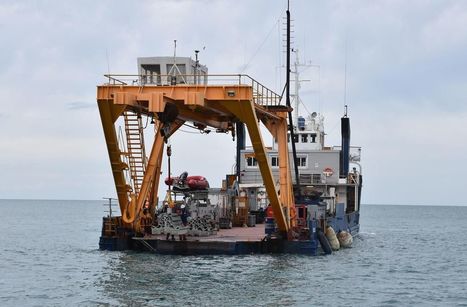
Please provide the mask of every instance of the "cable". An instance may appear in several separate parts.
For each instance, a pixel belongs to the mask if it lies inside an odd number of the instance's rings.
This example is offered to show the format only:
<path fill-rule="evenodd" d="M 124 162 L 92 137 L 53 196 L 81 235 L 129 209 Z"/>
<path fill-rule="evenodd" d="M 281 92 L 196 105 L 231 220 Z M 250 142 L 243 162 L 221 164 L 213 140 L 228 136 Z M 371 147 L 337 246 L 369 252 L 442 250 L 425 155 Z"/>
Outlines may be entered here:
<path fill-rule="evenodd" d="M 194 132 L 181 130 L 179 130 L 186 133 L 197 134 L 197 133 L 204 134 L 208 134 L 212 131 L 208 129 L 201 129 L 198 127 L 194 126 L 184 123 L 183 125 L 193 129 L 198 130 L 198 132 Z"/>
<path fill-rule="evenodd" d="M 303 106 L 305 110 L 308 114 L 309 115 L 311 115 L 311 113 L 307 108 L 306 106 L 301 99 L 299 99 L 299 103 Z"/>
<path fill-rule="evenodd" d="M 197 129 L 198 129 L 198 128 L 192 125 L 191 125 L 184 123 L 183 126 L 186 126 L 190 128 Z"/>
<path fill-rule="evenodd" d="M 178 129 L 178 131 L 191 134 L 199 134 L 199 132 L 189 131 L 184 130 L 180 129 Z"/>
<path fill-rule="evenodd" d="M 245 71 L 256 56 L 266 42 L 269 38 L 276 26 L 280 21 L 280 17 L 279 17 L 270 30 L 263 41 L 261 43 L 247 63 L 247 64 L 244 65 L 240 72 L 241 75 L 244 71 Z"/>
<path fill-rule="evenodd" d="M 148 125 L 149 120 L 149 116 L 146 116 L 146 123 L 144 127 L 142 128 L 145 129 L 146 129 Z"/>

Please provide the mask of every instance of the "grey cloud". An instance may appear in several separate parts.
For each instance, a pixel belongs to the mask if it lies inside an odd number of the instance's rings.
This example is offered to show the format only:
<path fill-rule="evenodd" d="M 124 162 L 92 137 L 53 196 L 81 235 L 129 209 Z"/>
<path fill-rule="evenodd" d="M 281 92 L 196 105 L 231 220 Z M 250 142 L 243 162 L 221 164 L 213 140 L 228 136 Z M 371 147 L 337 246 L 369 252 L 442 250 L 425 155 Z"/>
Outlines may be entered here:
<path fill-rule="evenodd" d="M 261 44 L 283 12 L 285 2 L 265 0 L 251 1 L 145 1 L 131 2 L 97 1 L 54 2 L 25 0 L 0 2 L 0 45 L 11 47 L 0 50 L 0 91 L 4 105 L 0 115 L 2 123 L 11 118 L 28 123 L 15 129 L 0 131 L 0 138 L 15 140 L 28 136 L 43 142 L 49 135 L 74 140 L 84 137 L 83 147 L 90 143 L 101 151 L 85 160 L 77 149 L 76 164 L 86 162 L 100 170 L 94 176 L 105 178 L 107 185 L 92 185 L 84 181 L 80 198 L 96 198 L 113 189 L 95 98 L 95 86 L 104 81 L 103 74 L 108 72 L 106 53 L 108 53 L 111 73 L 136 73 L 136 56 L 172 55 L 174 38 L 178 41 L 177 55 L 192 56 L 193 50 L 208 46 L 201 54 L 202 63 L 208 65 L 211 73 L 237 73 L 258 50 L 246 73 L 280 93 L 284 82 L 284 70 L 278 69 L 284 62 L 281 26 L 273 29 L 268 39 Z M 423 109 L 426 120 L 421 117 L 412 124 L 423 127 L 432 121 L 442 125 L 444 120 L 455 123 L 439 138 L 447 142 L 429 149 L 445 161 L 454 161 L 456 153 L 466 148 L 446 150 L 447 144 L 455 143 L 461 123 L 454 112 L 466 114 L 467 56 L 467 2 L 446 0 L 437 2 L 390 0 L 372 1 L 319 1 L 297 0 L 291 2 L 295 29 L 292 47 L 300 49 L 301 60 L 311 60 L 320 67 L 319 81 L 317 71 L 308 71 L 301 76 L 312 81 L 302 85 L 302 100 L 311 112 L 321 108 L 327 117 L 326 126 L 331 134 L 343 109 L 345 53 L 347 40 L 347 98 L 353 118 L 352 138 L 362 145 L 367 156 L 364 162 L 367 186 L 364 195 L 366 202 L 383 202 L 388 189 L 402 202 L 416 195 L 420 201 L 452 202 L 456 193 L 448 193 L 446 201 L 437 194 L 430 194 L 420 185 L 400 179 L 399 187 L 383 180 L 381 174 L 390 174 L 401 158 L 408 158 L 417 169 L 428 163 L 423 153 L 426 148 L 420 146 L 421 136 L 392 128 L 402 126 L 408 129 Z M 0 186 L 7 187 L 4 197 L 11 196 L 8 187 L 16 183 L 32 187 L 30 194 L 20 191 L 16 195 L 32 198 L 40 190 L 46 198 L 68 198 L 79 192 L 71 184 L 55 180 L 50 186 L 60 183 L 60 189 L 36 189 L 36 181 L 18 169 L 7 169 L 0 178 Z M 203 168 L 210 177 L 222 176 L 218 169 L 229 170 L 233 161 L 227 140 L 221 147 L 224 165 Z M 176 152 L 190 152 L 193 138 L 176 135 L 180 138 Z M 44 147 L 36 146 L 37 165 L 49 164 Z M 20 149 L 11 155 L 12 163 L 26 160 L 27 151 Z M 400 157 L 390 157 L 381 142 L 396 151 L 411 151 Z M 70 148 L 48 146 L 68 160 Z M 375 125 L 385 133 L 380 142 L 375 141 Z M 190 171 L 189 157 L 181 156 L 178 162 Z M 70 178 L 86 178 L 84 171 L 78 168 Z M 56 169 L 60 176 L 69 176 L 69 171 L 62 166 Z M 25 115 L 12 112 L 19 105 L 30 113 Z M 452 185 L 439 183 L 439 190 L 449 191 Z M 437 168 L 432 167 L 432 178 L 442 177 Z M 0 152 L 8 152 L 9 147 L 0 141 Z M 409 195 L 401 186 L 414 184 Z M 456 173 L 466 173 L 465 166 L 457 166 Z M 37 179 L 42 177 L 45 170 L 36 168 Z M 328 145 L 338 142 L 338 132 L 335 139 L 328 138 Z M 409 119 L 410 126 L 402 120 L 400 114 Z"/>

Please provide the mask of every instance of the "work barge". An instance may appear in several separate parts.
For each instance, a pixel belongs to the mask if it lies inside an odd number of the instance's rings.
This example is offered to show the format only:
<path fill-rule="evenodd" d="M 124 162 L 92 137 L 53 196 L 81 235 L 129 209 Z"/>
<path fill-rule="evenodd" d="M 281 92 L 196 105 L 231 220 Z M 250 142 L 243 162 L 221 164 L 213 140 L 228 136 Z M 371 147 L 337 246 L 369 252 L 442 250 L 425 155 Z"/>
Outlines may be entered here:
<path fill-rule="evenodd" d="M 112 82 L 97 87 L 97 99 L 121 213 L 122 217 L 112 217 L 111 225 L 104 225 L 104 234 L 106 227 L 117 230 L 112 241 L 117 241 L 116 247 L 129 248 L 139 247 L 135 242 L 145 242 L 151 244 L 158 251 L 160 240 L 151 236 L 142 237 L 145 226 L 152 225 L 158 202 L 158 191 L 165 140 L 169 138 L 186 122 L 192 122 L 200 128 L 211 127 L 236 134 L 235 126 L 246 125 L 273 212 L 278 228 L 286 238 L 291 230 L 290 208 L 293 204 L 293 191 L 288 159 L 287 136 L 287 108 L 280 104 L 281 97 L 248 76 L 238 74 L 238 84 L 191 84 L 157 85 L 149 84 L 129 85 L 116 78 L 129 76 L 108 76 Z M 280 196 L 277 191 L 271 169 L 266 158 L 266 149 L 259 126 L 260 120 L 277 140 L 281 157 L 280 176 Z M 136 146 L 142 149 L 137 152 L 122 152 L 119 146 L 115 121 L 122 115 L 127 117 L 127 123 L 132 114 L 137 119 L 133 121 L 138 131 L 133 135 L 131 143 L 141 143 Z M 124 154 L 136 156 L 145 153 L 142 134 L 139 126 L 140 116 L 147 116 L 155 121 L 155 137 L 147 162 L 141 162 L 138 169 L 136 157 L 130 159 L 130 165 L 125 164 L 121 158 Z M 202 242 L 207 252 L 216 250 L 209 246 L 232 245 L 232 239 L 224 240 L 219 235 L 219 240 L 199 241 L 170 241 L 171 250 L 199 250 L 193 247 Z M 127 183 L 124 171 L 133 167 L 141 176 L 133 176 L 131 185 Z M 234 76 L 217 75 L 206 78 L 230 79 Z M 120 234 L 124 238 L 139 238 L 131 243 L 120 240 Z M 143 206 L 148 203 L 150 208 L 145 215 Z M 260 243 L 262 238 L 247 236 Z M 242 234 L 234 244 L 241 245 Z M 185 75 L 186 79 L 196 77 Z"/>
<path fill-rule="evenodd" d="M 111 213 L 104 217 L 99 247 L 104 250 L 137 250 L 165 254 L 211 254 L 296 253 L 312 255 L 331 253 L 339 239 L 342 246 L 349 245 L 359 229 L 359 207 L 362 181 L 360 172 L 349 172 L 349 137 L 343 137 L 342 147 L 338 151 L 323 147 L 319 150 L 337 158 L 336 165 L 324 167 L 324 181 L 300 183 L 291 168 L 294 162 L 290 147 L 290 139 L 296 140 L 301 132 L 306 132 L 303 126 L 295 126 L 296 136 L 288 124 L 291 107 L 284 104 L 282 97 L 247 75 L 208 75 L 206 69 L 201 71 L 199 63 L 187 58 L 146 58 L 153 64 L 139 64 L 139 75 L 106 75 L 107 83 L 97 86 L 97 100 L 121 215 L 117 216 Z M 235 174 L 227 174 L 220 189 L 213 189 L 208 186 L 188 186 L 186 181 L 192 179 L 185 174 L 174 178 L 170 173 L 170 147 L 167 143 L 180 127 L 187 125 L 202 132 L 209 129 L 233 135 L 237 143 L 237 165 Z M 242 184 L 243 162 L 252 158 L 260 178 L 258 185 Z M 169 155 L 168 190 L 164 200 L 158 195 L 164 154 Z M 274 148 L 266 147 L 259 125 L 264 125 L 274 140 Z M 154 133 L 151 142 L 145 141 L 145 127 L 150 120 Z M 182 74 L 178 66 L 187 60 L 195 70 Z M 251 196 L 253 190 L 255 195 L 262 195 L 263 205 L 252 205 Z M 161 74 L 160 68 L 168 59 L 172 59 L 171 69 Z M 325 181 L 331 179 L 335 171 L 338 179 L 335 183 Z M 250 149 L 245 148 L 247 135 L 252 145 Z M 146 155 L 146 144 L 151 144 L 150 155 Z M 348 125 L 348 117 L 342 119 L 343 127 Z M 343 134 L 350 134 L 350 128 L 343 128 Z M 271 161 L 271 152 L 275 153 L 276 160 Z M 194 176 L 198 180 L 206 180 L 201 176 Z M 124 128 L 117 128 L 119 122 Z"/>
<path fill-rule="evenodd" d="M 109 214 L 104 217 L 99 247 L 104 250 L 137 250 L 163 254 L 235 254 L 268 253 L 330 254 L 342 247 L 350 247 L 354 236 L 358 234 L 362 180 L 360 161 L 360 148 L 350 146 L 350 121 L 346 111 L 341 120 L 342 146 L 326 147 L 322 116 L 314 111 L 307 119 L 298 116 L 300 80 L 298 54 L 296 50 L 295 77 L 295 121 L 292 115 L 290 88 L 290 13 L 287 9 L 287 43 L 286 82 L 283 93 L 279 95 L 248 75 L 237 74 L 231 75 L 208 74 L 208 68 L 200 64 L 198 59 L 199 51 L 195 50 L 195 59 L 176 56 L 176 40 L 173 57 L 138 58 L 138 75 L 106 75 L 107 82 L 97 87 L 97 100 L 121 215 L 112 214 L 112 199 L 109 199 Z M 203 174 L 188 177 L 188 171 L 174 177 L 171 171 L 171 146 L 169 141 L 184 125 L 207 135 L 212 131 L 231 134 L 236 143 L 235 173 L 227 173 L 220 188 L 211 188 Z M 167 177 L 164 182 L 169 187 L 164 198 L 159 195 L 164 152 L 167 156 Z M 264 126 L 273 138 L 273 147 L 267 147 L 260 127 Z M 252 148 L 246 148 L 247 136 Z M 356 166 L 350 172 L 350 163 Z M 151 148 L 147 156 L 147 143 Z"/>

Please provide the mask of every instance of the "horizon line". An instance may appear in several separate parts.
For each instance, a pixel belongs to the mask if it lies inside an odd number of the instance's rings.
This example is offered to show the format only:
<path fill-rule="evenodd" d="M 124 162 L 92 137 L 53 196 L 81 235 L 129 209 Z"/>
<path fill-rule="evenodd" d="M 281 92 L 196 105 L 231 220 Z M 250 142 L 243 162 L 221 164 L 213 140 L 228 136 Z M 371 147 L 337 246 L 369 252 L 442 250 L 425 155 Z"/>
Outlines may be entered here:
<path fill-rule="evenodd" d="M 386 203 L 364 203 L 359 206 L 416 206 L 422 206 L 455 207 L 463 207 L 467 206 L 467 202 L 466 204 L 436 204 L 404 203 L 392 203 L 394 204 Z M 0 198 L 0 201 L 7 200 L 14 200 L 12 201 L 18 200 L 41 201 L 102 201 L 106 200 L 106 198 L 98 199 L 65 199 L 39 198 Z"/>

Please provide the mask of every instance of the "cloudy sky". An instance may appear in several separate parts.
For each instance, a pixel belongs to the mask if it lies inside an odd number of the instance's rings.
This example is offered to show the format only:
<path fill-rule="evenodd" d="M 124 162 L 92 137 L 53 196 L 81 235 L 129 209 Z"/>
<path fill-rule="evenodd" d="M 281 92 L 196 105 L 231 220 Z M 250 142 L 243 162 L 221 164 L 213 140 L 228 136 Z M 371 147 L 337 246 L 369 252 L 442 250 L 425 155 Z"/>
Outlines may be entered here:
<path fill-rule="evenodd" d="M 104 82 L 103 73 L 136 73 L 136 57 L 172 55 L 174 38 L 178 41 L 178 56 L 193 56 L 193 50 L 205 48 L 200 54 L 201 61 L 213 73 L 247 73 L 279 92 L 284 80 L 282 34 L 285 1 L 260 0 L 162 1 L 16 1 L 0 0 L 0 198 L 98 199 L 115 193 L 95 99 L 96 85 Z M 352 144 L 363 146 L 364 203 L 389 204 L 466 205 L 466 198 L 462 196 L 467 184 L 467 1 L 327 1 L 291 0 L 294 23 L 293 47 L 299 50 L 301 59 L 316 65 L 303 73 L 303 78 L 312 81 L 302 84 L 302 96 L 306 109 L 321 111 L 325 116 L 329 145 L 339 145 L 339 117 L 343 114 L 344 97 L 349 106 L 352 128 Z M 224 173 L 230 171 L 234 162 L 234 142 L 226 135 L 204 136 L 181 132 L 172 138 L 174 172 L 187 171 L 207 176 L 213 186 L 219 186 Z M 347 92 L 344 96 L 345 70 L 347 65 Z"/>

